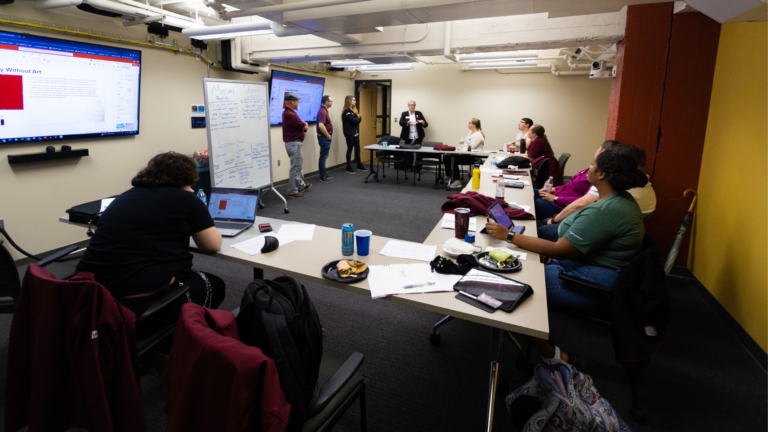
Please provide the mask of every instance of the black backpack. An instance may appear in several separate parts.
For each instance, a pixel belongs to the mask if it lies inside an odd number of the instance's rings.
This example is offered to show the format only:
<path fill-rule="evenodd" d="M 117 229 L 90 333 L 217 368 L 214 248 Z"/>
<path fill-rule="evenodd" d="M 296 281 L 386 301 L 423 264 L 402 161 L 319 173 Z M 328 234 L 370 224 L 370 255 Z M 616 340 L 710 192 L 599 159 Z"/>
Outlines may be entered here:
<path fill-rule="evenodd" d="M 516 166 L 519 168 L 531 168 L 531 162 L 528 158 L 521 156 L 512 156 L 505 159 L 497 163 L 497 168 L 506 168 L 512 165 Z"/>
<path fill-rule="evenodd" d="M 239 312 L 236 320 L 241 341 L 247 345 L 260 348 L 268 356 L 274 360 L 278 371 L 281 387 L 292 407 L 289 422 L 289 429 L 300 429 L 306 418 L 306 409 L 318 383 L 318 377 L 322 354 L 322 327 L 316 310 L 304 287 L 296 278 L 281 275 L 273 280 L 255 280 L 249 284 L 244 293 Z"/>
<path fill-rule="evenodd" d="M 380 140 L 378 144 L 382 144 L 385 142 L 389 145 L 398 145 L 400 141 L 400 137 L 394 136 L 384 135 Z"/>

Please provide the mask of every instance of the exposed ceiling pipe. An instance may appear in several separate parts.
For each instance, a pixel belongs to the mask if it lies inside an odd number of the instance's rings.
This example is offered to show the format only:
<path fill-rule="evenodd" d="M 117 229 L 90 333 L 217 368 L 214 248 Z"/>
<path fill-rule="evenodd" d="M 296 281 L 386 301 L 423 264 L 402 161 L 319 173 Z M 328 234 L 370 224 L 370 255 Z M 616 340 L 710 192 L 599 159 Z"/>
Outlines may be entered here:
<path fill-rule="evenodd" d="M 166 10 L 158 8 L 134 1 L 130 0 L 116 0 L 114 1 L 134 8 L 141 9 L 151 12 L 154 14 L 163 15 L 197 24 L 197 21 L 193 18 L 183 15 L 176 13 L 170 12 Z M 88 0 L 87 3 L 92 3 L 91 0 Z"/>
<path fill-rule="evenodd" d="M 450 50 L 451 34 L 451 21 L 445 23 L 445 31 L 444 50 L 444 54 L 443 52 L 444 57 L 452 61 L 452 62 L 456 62 L 457 60 L 455 55 L 451 54 Z"/>
<path fill-rule="evenodd" d="M 130 17 L 145 18 L 165 15 L 164 24 L 181 28 L 189 28 L 199 25 L 194 19 L 170 12 L 151 7 L 143 4 L 127 0 L 123 0 L 119 3 L 114 1 L 102 0 L 82 0 L 81 4 L 87 4 L 97 9 L 115 13 Z"/>
<path fill-rule="evenodd" d="M 267 13 L 292 11 L 310 9 L 331 6 L 353 3 L 357 3 L 370 0 L 306 0 L 308 1 L 303 1 L 255 8 L 237 11 L 225 12 L 226 18 L 246 17 L 247 16 L 262 15 Z"/>
<path fill-rule="evenodd" d="M 582 71 L 558 71 L 554 64 L 550 64 L 550 69 L 552 74 L 556 76 L 561 76 L 561 75 L 565 76 L 576 75 L 588 75 L 591 73 L 587 71 L 580 72 Z"/>
<path fill-rule="evenodd" d="M 281 37 L 301 35 L 306 35 L 316 33 L 315 30 L 305 28 L 300 26 L 292 25 L 286 25 L 275 22 L 271 22 L 270 27 L 274 33 L 277 37 Z"/>
<path fill-rule="evenodd" d="M 36 3 L 35 4 L 34 8 L 41 10 L 47 10 L 65 7 L 77 6 L 82 4 L 82 0 L 48 0 Z"/>
<path fill-rule="evenodd" d="M 233 45 L 232 52 L 232 67 L 238 70 L 259 73 L 269 73 L 269 66 L 254 66 L 250 64 L 242 59 L 242 47 L 241 42 L 242 38 L 234 38 L 232 41 Z"/>

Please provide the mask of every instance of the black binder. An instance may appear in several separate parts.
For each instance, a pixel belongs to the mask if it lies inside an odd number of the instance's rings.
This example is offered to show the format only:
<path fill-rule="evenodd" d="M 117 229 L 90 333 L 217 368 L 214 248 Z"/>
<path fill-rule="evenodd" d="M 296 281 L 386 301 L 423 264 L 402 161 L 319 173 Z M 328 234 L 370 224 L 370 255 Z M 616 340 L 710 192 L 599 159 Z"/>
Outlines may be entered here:
<path fill-rule="evenodd" d="M 100 210 L 101 208 L 101 200 L 102 199 L 78 205 L 66 210 L 69 215 L 70 222 L 77 223 L 96 225 L 101 214 Z M 107 197 L 109 198 L 115 198 L 114 197 Z"/>

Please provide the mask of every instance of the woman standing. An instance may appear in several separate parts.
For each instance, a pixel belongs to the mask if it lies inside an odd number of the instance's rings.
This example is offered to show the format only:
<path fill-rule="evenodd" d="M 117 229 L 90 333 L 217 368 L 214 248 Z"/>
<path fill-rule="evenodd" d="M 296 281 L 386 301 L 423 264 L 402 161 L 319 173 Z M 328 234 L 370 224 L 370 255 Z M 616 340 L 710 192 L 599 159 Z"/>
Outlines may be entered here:
<path fill-rule="evenodd" d="M 346 159 L 346 172 L 349 174 L 354 174 L 357 172 L 351 168 L 351 157 L 353 149 L 355 153 L 355 159 L 357 166 L 357 170 L 364 171 L 365 169 L 361 162 L 359 135 L 359 125 L 362 120 L 356 106 L 356 100 L 354 96 L 349 95 L 345 97 L 342 114 L 343 130 L 347 146 Z"/>
<path fill-rule="evenodd" d="M 469 133 L 464 140 L 464 144 L 455 150 L 462 151 L 479 150 L 483 148 L 485 136 L 482 131 L 480 119 L 472 118 L 468 124 Z M 446 176 L 444 181 L 449 181 L 454 172 L 458 173 L 460 165 L 470 165 L 474 163 L 475 158 L 468 155 L 461 155 L 455 156 L 445 155 L 444 163 Z M 460 189 L 462 186 L 461 181 L 458 179 L 448 187 L 451 189 Z M 453 160 L 452 167 L 449 160 Z"/>
<path fill-rule="evenodd" d="M 424 128 L 428 128 L 428 123 L 421 112 L 415 110 L 416 105 L 415 101 L 412 100 L 408 102 L 408 111 L 404 111 L 400 117 L 399 124 L 402 128 L 400 138 L 405 141 L 406 144 L 420 144 L 423 142 L 425 135 Z M 410 157 L 407 158 L 408 166 L 413 166 L 413 156 L 409 154 Z M 421 167 L 417 165 L 417 170 L 420 170 Z M 408 169 L 409 173 L 412 170 Z"/>

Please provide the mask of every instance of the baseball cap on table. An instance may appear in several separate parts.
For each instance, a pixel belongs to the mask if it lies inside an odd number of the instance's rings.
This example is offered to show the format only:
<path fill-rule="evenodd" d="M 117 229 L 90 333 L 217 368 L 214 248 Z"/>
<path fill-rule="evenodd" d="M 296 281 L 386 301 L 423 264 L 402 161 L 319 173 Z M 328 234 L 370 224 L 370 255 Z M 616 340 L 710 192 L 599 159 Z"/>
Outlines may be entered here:
<path fill-rule="evenodd" d="M 290 92 L 285 94 L 285 98 L 284 99 L 285 101 L 300 100 L 300 97 L 294 93 L 293 93 Z"/>

